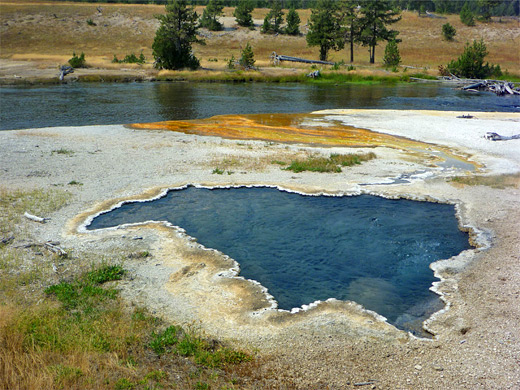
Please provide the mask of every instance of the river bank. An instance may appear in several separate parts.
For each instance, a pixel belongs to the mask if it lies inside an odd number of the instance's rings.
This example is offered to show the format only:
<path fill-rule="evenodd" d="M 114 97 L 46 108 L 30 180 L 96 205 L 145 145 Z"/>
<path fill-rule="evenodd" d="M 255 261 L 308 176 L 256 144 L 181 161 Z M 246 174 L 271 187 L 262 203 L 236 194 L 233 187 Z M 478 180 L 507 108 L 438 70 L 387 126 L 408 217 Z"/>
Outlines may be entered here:
<path fill-rule="evenodd" d="M 6 59 L 0 59 L 0 85 L 12 86 L 50 85 L 80 82 L 104 82 L 108 83 L 165 81 L 174 82 L 242 83 L 249 82 L 280 83 L 311 83 L 315 84 L 354 83 L 387 83 L 410 82 L 412 78 L 422 78 L 426 80 L 437 80 L 434 76 L 424 73 L 413 71 L 401 74 L 381 69 L 354 71 L 334 71 L 324 70 L 318 78 L 308 77 L 309 70 L 298 68 L 269 68 L 265 67 L 247 71 L 239 70 L 205 69 L 194 71 L 175 71 L 157 70 L 149 66 L 137 66 L 121 67 L 113 69 L 98 67 L 81 68 L 75 69 L 73 74 L 67 75 L 64 80 L 60 80 L 58 67 L 51 65 L 44 65 L 31 61 L 14 61 Z"/>
<path fill-rule="evenodd" d="M 520 385 L 517 367 L 520 354 L 518 290 L 520 275 L 517 269 L 519 246 L 519 184 L 520 158 L 517 140 L 494 142 L 482 138 L 487 131 L 497 131 L 507 136 L 520 132 L 520 116 L 513 113 L 470 113 L 474 119 L 461 119 L 458 112 L 367 110 L 333 110 L 316 113 L 316 126 L 321 127 L 331 123 L 360 127 L 403 138 L 402 144 L 350 148 L 265 141 L 237 140 L 167 131 L 130 129 L 119 125 L 51 128 L 1 132 L 0 175 L 3 189 L 57 188 L 72 193 L 68 206 L 51 215 L 49 223 L 31 227 L 39 241 L 55 240 L 78 253 L 88 252 L 119 253 L 129 247 L 150 251 L 151 257 L 124 261 L 132 276 L 119 283 L 124 300 L 144 305 L 168 320 L 184 324 L 197 323 L 206 334 L 258 350 L 265 359 L 258 372 L 275 370 L 280 373 L 279 384 L 291 381 L 298 388 L 355 388 L 354 384 L 370 381 L 380 389 L 483 389 L 514 388 Z M 228 259 L 217 252 L 205 250 L 178 230 L 160 225 L 138 226 L 101 232 L 86 232 L 81 229 L 89 217 L 126 199 L 148 199 L 169 188 L 192 183 L 207 186 L 251 185 L 277 186 L 305 193 L 355 194 L 368 193 L 384 196 L 456 203 L 461 227 L 469 229 L 478 248 L 434 265 L 436 275 L 443 279 L 435 287 L 448 306 L 429 320 L 426 327 L 436 335 L 433 340 L 418 339 L 384 322 L 382 318 L 352 303 L 329 300 L 293 314 L 275 311 L 259 285 L 230 276 Z M 338 173 L 295 173 L 283 170 L 271 161 L 298 156 L 356 152 L 373 151 L 378 158 Z M 474 172 L 442 164 L 442 159 L 435 158 L 436 144 L 478 167 Z M 214 169 L 225 161 L 234 163 L 231 174 L 217 174 Z M 465 185 L 456 177 L 480 179 L 488 185 Z M 427 145 L 419 151 L 408 144 L 407 138 Z M 397 177 L 408 177 L 406 182 L 387 184 Z"/>

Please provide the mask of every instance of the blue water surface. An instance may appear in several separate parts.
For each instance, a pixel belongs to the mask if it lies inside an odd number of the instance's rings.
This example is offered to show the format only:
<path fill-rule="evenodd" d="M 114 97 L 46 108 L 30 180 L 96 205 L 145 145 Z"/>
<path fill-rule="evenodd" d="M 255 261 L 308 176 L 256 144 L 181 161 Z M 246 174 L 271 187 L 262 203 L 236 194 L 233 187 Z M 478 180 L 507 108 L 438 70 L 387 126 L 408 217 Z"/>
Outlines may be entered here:
<path fill-rule="evenodd" d="M 449 258 L 469 248 L 468 234 L 459 230 L 453 205 L 405 200 L 391 200 L 369 195 L 336 197 L 324 196 L 306 196 L 270 188 L 205 189 L 189 187 L 185 189 L 169 191 L 165 197 L 149 202 L 133 202 L 97 217 L 88 228 L 96 229 L 150 220 L 167 221 L 182 228 L 205 247 L 217 249 L 233 258 L 240 264 L 242 277 L 259 281 L 274 296 L 280 308 L 289 310 L 315 301 L 331 298 L 355 301 L 384 316 L 392 323 L 401 328 L 420 334 L 420 322 L 442 307 L 441 301 L 429 289 L 435 280 L 430 264 L 436 260 Z"/>
<path fill-rule="evenodd" d="M 474 111 L 495 111 L 512 112 L 520 110 L 520 96 L 497 96 L 489 92 L 472 93 L 437 84 L 362 85 L 358 84 L 323 85 L 256 83 L 232 84 L 147 82 L 143 83 L 76 83 L 46 86 L 0 87 L 0 130 L 44 127 L 121 124 L 151 122 L 168 120 L 197 119 L 226 114 L 283 113 L 306 113 L 320 109 L 349 108 Z"/>

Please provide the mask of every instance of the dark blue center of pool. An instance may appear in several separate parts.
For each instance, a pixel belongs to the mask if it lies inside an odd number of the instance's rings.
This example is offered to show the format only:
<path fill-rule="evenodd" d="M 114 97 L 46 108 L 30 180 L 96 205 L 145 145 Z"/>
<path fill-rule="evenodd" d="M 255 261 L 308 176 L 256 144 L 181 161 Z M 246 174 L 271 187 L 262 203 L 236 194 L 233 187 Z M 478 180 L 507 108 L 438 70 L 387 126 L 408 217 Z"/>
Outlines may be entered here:
<path fill-rule="evenodd" d="M 202 189 L 189 187 L 185 189 L 169 191 L 165 197 L 149 202 L 133 202 L 95 218 L 88 229 L 96 229 L 150 220 L 167 221 L 182 228 L 205 247 L 217 249 L 239 262 L 242 276 L 259 281 L 276 299 L 281 309 L 290 309 L 319 300 L 331 298 L 355 301 L 384 316 L 398 327 L 420 333 L 420 322 L 442 307 L 442 302 L 429 289 L 435 280 L 430 264 L 436 260 L 449 258 L 469 248 L 468 234 L 459 230 L 453 205 L 405 200 L 390 200 L 371 195 L 337 197 L 321 196 L 305 196 L 269 188 Z"/>

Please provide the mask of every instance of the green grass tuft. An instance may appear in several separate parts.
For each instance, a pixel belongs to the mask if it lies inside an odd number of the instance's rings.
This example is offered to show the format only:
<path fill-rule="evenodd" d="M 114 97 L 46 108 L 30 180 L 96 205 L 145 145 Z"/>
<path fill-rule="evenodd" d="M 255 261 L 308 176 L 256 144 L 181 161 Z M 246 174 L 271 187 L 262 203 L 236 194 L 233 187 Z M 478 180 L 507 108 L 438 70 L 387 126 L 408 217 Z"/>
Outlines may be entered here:
<path fill-rule="evenodd" d="M 167 353 L 173 353 L 181 356 L 194 358 L 195 363 L 205 367 L 214 368 L 222 368 L 227 365 L 232 364 L 236 364 L 251 360 L 250 356 L 242 351 L 238 351 L 223 347 L 218 345 L 214 345 L 191 331 L 186 331 L 177 326 L 171 326 L 159 333 L 152 333 L 152 339 L 148 345 L 156 354 L 160 356 Z"/>
<path fill-rule="evenodd" d="M 337 173 L 342 172 L 342 167 L 350 166 L 360 164 L 364 161 L 368 161 L 377 157 L 373 152 L 363 154 L 346 154 L 348 155 L 331 154 L 329 158 L 312 156 L 304 160 L 293 160 L 288 167 L 281 169 L 289 170 L 297 173 L 305 171 L 318 172 L 330 172 Z"/>

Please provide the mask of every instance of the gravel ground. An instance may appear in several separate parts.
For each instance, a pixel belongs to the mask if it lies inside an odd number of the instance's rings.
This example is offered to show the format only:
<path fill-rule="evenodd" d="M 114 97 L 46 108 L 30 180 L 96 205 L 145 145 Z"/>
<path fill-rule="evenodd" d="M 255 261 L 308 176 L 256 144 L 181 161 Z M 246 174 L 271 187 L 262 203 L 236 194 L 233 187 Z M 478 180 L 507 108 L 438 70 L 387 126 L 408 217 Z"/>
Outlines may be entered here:
<path fill-rule="evenodd" d="M 268 163 L 269 157 L 302 153 L 353 152 L 346 148 L 328 148 L 249 141 L 238 141 L 160 131 L 133 130 L 120 126 L 65 127 L 0 132 L 0 178 L 2 187 L 9 189 L 60 188 L 73 193 L 72 202 L 52 216 L 48 224 L 34 224 L 34 235 L 42 241 L 55 240 L 79 253 L 86 251 L 114 253 L 131 247 L 150 250 L 152 257 L 126 260 L 131 277 L 121 283 L 122 294 L 128 301 L 146 305 L 157 314 L 181 324 L 194 324 L 209 335 L 258 350 L 265 360 L 258 370 L 281 372 L 279 383 L 273 383 L 273 388 L 330 389 L 366 388 L 387 389 L 520 389 L 520 195 L 518 173 L 520 169 L 520 140 L 493 142 L 481 138 L 488 131 L 496 131 L 504 135 L 520 134 L 520 114 L 472 113 L 472 120 L 457 119 L 454 112 L 349 110 L 325 112 L 332 120 L 449 147 L 454 154 L 465 156 L 482 165 L 482 175 L 512 174 L 514 185 L 501 188 L 457 185 L 446 180 L 451 176 L 470 173 L 433 163 L 424 153 L 379 147 L 374 150 L 378 158 L 338 174 L 292 173 Z M 433 287 L 447 303 L 446 308 L 429 319 L 426 325 L 436 336 L 432 339 L 419 339 L 386 323 L 383 318 L 351 302 L 329 301 L 312 305 L 296 313 L 281 312 L 273 308 L 273 301 L 258 284 L 236 277 L 236 263 L 219 252 L 204 249 L 178 229 L 159 224 L 141 225 L 88 233 L 81 227 L 89 217 L 126 199 L 146 199 L 162 193 L 165 189 L 190 184 L 203 185 L 270 185 L 308 193 L 372 193 L 384 196 L 452 202 L 456 204 L 461 226 L 470 230 L 477 248 L 431 266 L 442 280 Z M 240 161 L 232 174 L 219 175 L 211 173 L 220 160 L 230 156 Z M 402 176 L 411 178 L 408 183 L 379 185 Z"/>

